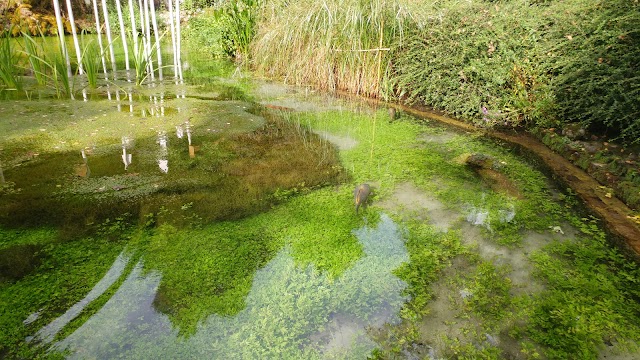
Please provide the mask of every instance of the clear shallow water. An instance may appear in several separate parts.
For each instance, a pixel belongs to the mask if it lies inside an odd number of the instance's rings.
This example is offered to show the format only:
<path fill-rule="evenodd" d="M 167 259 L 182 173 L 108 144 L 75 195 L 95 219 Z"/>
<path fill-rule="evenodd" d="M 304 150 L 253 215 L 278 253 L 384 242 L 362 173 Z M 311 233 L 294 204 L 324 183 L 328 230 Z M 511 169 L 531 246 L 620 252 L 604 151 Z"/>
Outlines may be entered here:
<path fill-rule="evenodd" d="M 154 309 L 153 302 L 163 275 L 159 271 L 144 271 L 144 255 L 140 258 L 111 297 L 100 309 L 70 335 L 52 344 L 51 349 L 68 352 L 68 358 L 94 358 L 107 359 L 119 357 L 138 358 L 365 358 L 377 345 L 368 335 L 369 329 L 399 322 L 398 312 L 407 299 L 402 293 L 407 285 L 391 272 L 408 259 L 401 230 L 388 216 L 383 215 L 377 226 L 367 226 L 354 230 L 354 234 L 363 248 L 365 255 L 335 280 L 311 266 L 301 267 L 295 264 L 288 247 L 284 248 L 265 266 L 256 272 L 244 309 L 234 316 L 212 315 L 201 321 L 195 334 L 183 338 L 167 316 Z M 112 282 L 119 275 L 129 256 L 121 253 L 106 276 L 82 301 L 75 305 L 61 317 L 38 331 L 37 336 L 43 345 L 48 344 L 59 327 L 78 314 L 78 310 L 102 292 L 106 281 Z"/>
<path fill-rule="evenodd" d="M 11 136 L 4 138 L 0 158 L 5 165 L 5 195 L 14 196 L 35 189 L 42 213 L 21 205 L 2 221 L 10 228 L 17 218 L 59 219 L 44 225 L 97 226 L 97 233 L 114 241 L 114 249 L 94 276 L 68 299 L 59 300 L 57 294 L 46 295 L 19 316 L 21 339 L 48 352 L 65 352 L 71 358 L 365 358 L 383 345 L 373 340 L 377 329 L 400 321 L 398 313 L 409 298 L 403 293 L 409 286 L 393 274 L 409 260 L 405 243 L 409 235 L 392 219 L 427 223 L 425 248 L 429 255 L 437 254 L 440 238 L 457 239 L 483 260 L 500 267 L 499 279 L 512 283 L 510 295 L 534 296 L 546 290 L 544 282 L 532 276 L 536 269 L 529 257 L 553 241 L 576 243 L 579 231 L 558 219 L 548 227 L 529 229 L 528 224 L 543 216 L 523 198 L 501 193 L 495 183 L 487 184 L 457 159 L 458 155 L 482 149 L 505 161 L 506 168 L 517 173 L 526 164 L 493 144 L 482 148 L 476 138 L 424 125 L 421 134 L 392 138 L 404 121 L 392 124 L 369 107 L 298 89 L 269 84 L 258 86 L 258 101 L 288 115 L 293 128 L 275 127 L 256 133 L 269 119 L 254 110 L 241 92 L 228 81 L 204 81 L 185 84 L 165 83 L 135 88 L 122 81 L 119 92 L 102 86 L 85 101 L 20 101 L 0 103 L 3 111 L 20 114 L 3 125 L 9 133 L 29 140 L 16 145 Z M 250 159 L 266 147 L 261 139 L 278 137 L 284 128 L 304 140 L 275 154 L 293 154 L 280 166 L 288 170 L 299 167 L 293 160 L 308 155 L 301 150 L 316 142 L 314 168 L 337 146 L 347 171 L 358 178 L 317 182 L 321 196 L 308 203 L 299 195 L 286 204 L 304 204 L 285 208 L 303 215 L 292 219 L 319 222 L 311 231 L 322 234 L 335 227 L 354 237 L 327 235 L 320 244 L 303 240 L 310 235 L 299 228 L 284 233 L 282 242 L 265 243 L 270 234 L 261 227 L 226 236 L 237 223 L 209 229 L 208 225 L 233 213 L 245 220 L 255 213 L 237 210 L 257 207 L 249 201 L 244 208 L 215 194 L 237 194 L 240 199 L 262 197 L 249 186 L 290 173 L 278 171 L 256 176 L 271 167 L 264 159 L 241 166 L 234 163 L 231 149 Z M 476 266 L 457 259 L 431 288 L 436 296 L 425 305 L 430 313 L 417 326 L 421 328 L 420 343 L 407 344 L 402 350 L 407 357 L 445 357 L 452 346 L 443 342 L 444 335 L 475 347 L 498 343 L 508 354 L 519 354 L 522 348 L 504 331 L 480 328 L 481 321 L 468 307 L 482 291 Z M 350 182 L 370 181 L 379 193 L 372 212 L 385 211 L 376 223 L 361 228 L 362 218 L 354 218 Z M 140 248 L 130 246 L 120 217 L 127 211 L 127 222 L 159 229 L 158 224 L 176 226 L 177 231 L 161 231 Z M 318 270 L 326 266 L 324 254 L 347 249 L 351 239 L 360 250 L 335 277 Z M 499 232 L 512 223 L 528 223 L 517 246 L 502 246 Z M 211 298 L 220 297 L 220 292 L 237 295 L 234 310 L 216 308 L 193 294 Z M 304 116 L 329 111 L 335 113 L 312 125 L 321 140 L 304 131 Z M 280 182 L 263 194 L 272 199 L 283 195 L 276 189 L 295 189 L 302 180 Z M 301 259 L 301 240 L 324 248 L 310 250 L 321 256 Z M 59 211 L 66 196 L 90 199 Z M 290 219 L 269 201 L 258 211 L 277 212 L 279 218 Z M 238 272 L 230 266 L 236 256 L 248 265 Z M 244 178 L 246 182 L 221 186 L 223 178 Z M 187 230 L 206 224 L 202 232 L 219 231 L 214 237 Z M 328 205 L 334 211 L 329 218 L 314 219 Z M 216 213 L 222 204 L 233 204 L 226 213 Z M 419 151 L 418 162 L 402 154 Z M 58 263 L 63 277 L 74 271 Z M 96 258 L 100 254 L 90 254 L 73 265 Z M 191 319 L 180 318 L 175 310 L 184 310 Z M 149 219 L 136 219 L 152 212 L 157 215 Z M 282 223 L 281 228 L 295 227 L 294 222 Z M 259 245 L 237 250 L 251 241 Z M 247 254 L 265 252 L 257 260 Z M 57 241 L 52 235 L 46 251 Z M 232 146 L 227 140 L 239 134 Z M 54 152 L 40 151 L 44 144 Z M 590 323 L 589 313 L 579 315 Z"/>

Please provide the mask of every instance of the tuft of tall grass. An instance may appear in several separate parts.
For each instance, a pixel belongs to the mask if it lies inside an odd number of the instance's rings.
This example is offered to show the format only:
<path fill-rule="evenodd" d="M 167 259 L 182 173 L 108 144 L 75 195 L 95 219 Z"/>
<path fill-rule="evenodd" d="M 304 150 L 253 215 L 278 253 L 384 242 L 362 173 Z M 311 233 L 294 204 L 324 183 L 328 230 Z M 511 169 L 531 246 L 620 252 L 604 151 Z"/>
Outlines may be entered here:
<path fill-rule="evenodd" d="M 24 40 L 24 51 L 26 55 L 32 71 L 36 80 L 39 85 L 46 85 L 47 80 L 46 69 L 47 64 L 45 58 L 44 50 L 43 49 L 42 44 L 38 44 L 32 37 L 25 33 L 23 33 L 22 36 Z"/>
<path fill-rule="evenodd" d="M 227 35 L 229 38 L 237 58 L 249 54 L 250 44 L 254 37 L 256 29 L 256 25 L 258 18 L 259 9 L 261 5 L 261 0 L 233 0 L 227 3 L 226 13 L 228 13 L 227 22 Z"/>
<path fill-rule="evenodd" d="M 93 39 L 87 43 L 83 45 L 83 50 L 81 59 L 84 71 L 86 75 L 88 83 L 91 88 L 96 88 L 97 86 L 98 75 L 101 63 L 101 55 L 99 47 L 98 47 Z"/>
<path fill-rule="evenodd" d="M 53 52 L 46 51 L 42 44 L 45 43 L 45 36 L 41 33 L 42 43 L 36 42 L 34 38 L 25 33 L 22 33 L 25 40 L 24 51 L 21 52 L 27 57 L 28 64 L 31 68 L 25 70 L 32 71 L 37 81 L 41 85 L 47 85 L 53 88 L 58 98 L 69 97 L 73 98 L 72 79 L 68 73 L 65 57 L 61 49 Z"/>
<path fill-rule="evenodd" d="M 445 0 L 422 2 L 407 0 L 316 0 L 292 3 L 285 0 L 277 0 L 265 4 L 251 48 L 252 63 L 259 74 L 298 85 L 310 84 L 326 90 L 344 90 L 354 93 L 432 107 L 484 127 L 562 127 L 566 123 L 577 122 L 598 133 L 605 133 L 631 144 L 640 143 L 640 74 L 637 60 L 640 56 L 640 4 L 626 0 L 599 0 L 473 1 Z"/>
<path fill-rule="evenodd" d="M 146 78 L 149 75 L 147 70 L 148 68 L 148 64 L 149 58 L 145 54 L 144 46 L 139 46 L 138 51 L 134 53 L 132 58 L 136 77 L 136 85 L 140 85 Z"/>
<path fill-rule="evenodd" d="M 134 66 L 136 78 L 136 85 L 142 84 L 147 77 L 151 75 L 149 72 L 148 67 L 150 61 L 153 61 L 153 57 L 155 56 L 157 48 L 156 41 L 151 46 L 151 51 L 149 54 L 145 54 L 145 46 L 142 45 L 138 47 L 138 51 L 134 53 L 132 58 Z M 161 35 L 158 41 L 162 41 L 164 34 Z M 170 67 L 168 66 L 162 66 L 165 67 Z"/>
<path fill-rule="evenodd" d="M 54 88 L 55 88 L 57 97 L 60 98 L 67 96 L 71 97 L 73 100 L 73 95 L 71 83 L 73 79 L 68 76 L 67 66 L 64 53 L 60 50 L 59 52 L 53 55 L 52 66 L 52 76 Z"/>
<path fill-rule="evenodd" d="M 390 62 L 389 51 L 391 47 L 404 39 L 405 27 L 420 10 L 409 11 L 408 5 L 400 1 L 366 0 L 336 0 L 301 2 L 291 2 L 284 0 L 267 3 L 263 8 L 263 12 L 251 50 L 252 60 L 256 71 L 269 77 L 280 78 L 289 83 L 298 84 L 312 84 L 322 89 L 331 90 L 344 90 L 363 95 L 377 97 L 382 96 L 382 80 Z"/>
<path fill-rule="evenodd" d="M 3 33 L 5 34 L 0 34 L 0 80 L 6 89 L 15 90 L 21 90 L 21 78 L 17 71 L 16 62 L 17 64 L 17 52 L 12 48 L 11 39 L 8 32 Z"/>

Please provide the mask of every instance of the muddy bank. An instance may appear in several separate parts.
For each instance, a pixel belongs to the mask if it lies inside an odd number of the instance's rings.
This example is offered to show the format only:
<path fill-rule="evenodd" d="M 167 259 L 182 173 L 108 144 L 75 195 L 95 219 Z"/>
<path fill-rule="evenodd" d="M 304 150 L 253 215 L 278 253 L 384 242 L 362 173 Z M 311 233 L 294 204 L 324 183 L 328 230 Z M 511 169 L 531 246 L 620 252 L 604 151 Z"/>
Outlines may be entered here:
<path fill-rule="evenodd" d="M 638 260 L 640 260 L 640 227 L 631 219 L 632 211 L 624 202 L 600 189 L 601 184 L 581 169 L 559 154 L 553 151 L 529 134 L 523 133 L 508 133 L 496 131 L 486 131 L 485 135 L 491 138 L 506 141 L 539 158 L 546 167 L 555 175 L 556 179 L 574 191 L 584 202 L 589 210 L 602 219 L 607 229 L 620 246 Z M 481 130 L 469 124 L 430 111 L 399 105 L 393 105 L 399 109 L 418 117 L 436 120 L 463 130 L 476 132 Z"/>

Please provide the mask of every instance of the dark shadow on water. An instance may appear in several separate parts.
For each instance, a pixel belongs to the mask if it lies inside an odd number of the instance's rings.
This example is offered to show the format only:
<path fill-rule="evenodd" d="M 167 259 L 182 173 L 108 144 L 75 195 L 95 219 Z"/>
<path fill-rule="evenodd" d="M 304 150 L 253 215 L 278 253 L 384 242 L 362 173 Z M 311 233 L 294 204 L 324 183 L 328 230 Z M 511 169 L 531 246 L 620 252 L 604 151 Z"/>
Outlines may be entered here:
<path fill-rule="evenodd" d="M 283 121 L 266 111 L 253 109 L 267 121 L 252 132 L 225 134 L 201 128 L 190 129 L 189 136 L 177 137 L 173 134 L 161 135 L 165 137 L 135 139 L 135 145 L 127 146 L 116 144 L 86 151 L 84 159 L 79 152 L 46 153 L 27 156 L 30 144 L 13 144 L 10 154 L 24 157 L 23 161 L 4 168 L 4 176 L 7 182 L 0 192 L 0 224 L 8 228 L 55 226 L 61 229 L 65 237 L 71 238 L 107 228 L 113 230 L 115 237 L 119 228 L 112 223 L 117 219 L 124 224 L 140 222 L 148 223 L 150 215 L 155 224 L 170 223 L 177 226 L 192 225 L 196 222 L 238 219 L 266 210 L 286 197 L 280 195 L 284 189 L 288 195 L 309 189 L 343 182 L 346 176 L 339 163 L 337 152 L 326 142 L 304 129 Z"/>
<path fill-rule="evenodd" d="M 0 250 L 0 282 L 11 281 L 15 281 L 19 280 L 33 271 L 41 264 L 42 260 L 40 252 L 42 249 L 42 245 L 25 244 L 20 245 L 15 245 Z"/>

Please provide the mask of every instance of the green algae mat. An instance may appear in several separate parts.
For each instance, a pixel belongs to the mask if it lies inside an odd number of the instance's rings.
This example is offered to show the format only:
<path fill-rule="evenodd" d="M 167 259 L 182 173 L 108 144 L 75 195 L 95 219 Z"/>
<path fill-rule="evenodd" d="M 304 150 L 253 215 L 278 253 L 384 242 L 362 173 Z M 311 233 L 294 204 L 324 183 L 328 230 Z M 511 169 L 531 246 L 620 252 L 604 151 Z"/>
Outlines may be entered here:
<path fill-rule="evenodd" d="M 560 189 L 528 160 L 494 142 L 402 114 L 392 121 L 385 110 L 275 84 L 246 83 L 232 91 L 232 82 L 224 82 L 223 90 L 202 80 L 195 85 L 139 90 L 89 100 L 2 101 L 0 221 L 0 356 L 8 358 L 270 358 L 293 359 L 437 358 L 534 359 L 633 358 L 640 338 L 640 270 L 610 244 L 597 219 L 583 213 L 572 192 Z M 366 206 L 356 215 L 352 189 L 365 182 L 374 190 Z"/>

